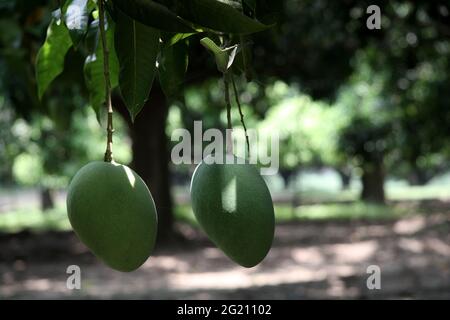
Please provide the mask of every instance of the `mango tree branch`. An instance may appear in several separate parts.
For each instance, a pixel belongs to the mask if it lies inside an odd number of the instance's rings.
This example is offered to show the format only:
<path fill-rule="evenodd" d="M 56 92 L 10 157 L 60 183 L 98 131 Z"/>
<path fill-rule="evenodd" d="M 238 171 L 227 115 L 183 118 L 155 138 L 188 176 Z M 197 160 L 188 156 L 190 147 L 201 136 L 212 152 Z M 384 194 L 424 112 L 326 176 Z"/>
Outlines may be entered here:
<path fill-rule="evenodd" d="M 226 72 L 224 72 L 223 75 L 224 84 L 225 92 L 225 99 L 227 110 L 227 120 L 226 141 L 226 150 L 227 154 L 233 154 L 233 147 L 232 132 L 231 111 L 230 91 L 229 86 L 229 80 L 230 75 Z"/>
<path fill-rule="evenodd" d="M 113 112 L 111 98 L 111 87 L 109 67 L 109 51 L 108 44 L 106 38 L 105 17 L 104 0 L 98 0 L 99 8 L 99 23 L 100 33 L 103 51 L 103 61 L 105 85 L 105 99 L 107 110 L 107 144 L 104 159 L 105 162 L 109 162 L 113 161 L 112 145 L 113 143 L 113 134 L 114 130 L 113 125 Z"/>
<path fill-rule="evenodd" d="M 246 127 L 244 119 L 244 115 L 242 111 L 239 95 L 234 78 L 232 74 L 231 75 L 231 80 L 233 88 L 236 104 L 237 104 L 240 116 L 241 123 L 243 127 L 245 135 L 247 148 L 248 153 L 248 157 L 250 157 L 250 148 L 249 139 L 247 131 L 247 127 Z"/>

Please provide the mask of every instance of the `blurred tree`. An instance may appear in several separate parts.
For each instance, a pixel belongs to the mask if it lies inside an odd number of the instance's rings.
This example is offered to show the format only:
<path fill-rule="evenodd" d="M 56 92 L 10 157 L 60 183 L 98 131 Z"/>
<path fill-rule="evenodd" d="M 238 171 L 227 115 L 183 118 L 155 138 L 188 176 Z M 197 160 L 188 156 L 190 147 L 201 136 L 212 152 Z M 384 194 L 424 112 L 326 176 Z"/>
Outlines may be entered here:
<path fill-rule="evenodd" d="M 389 139 L 397 154 L 397 163 L 406 162 L 411 173 L 409 180 L 419 184 L 426 183 L 432 176 L 447 167 L 425 160 L 429 154 L 448 154 L 448 121 L 450 117 L 449 105 L 450 101 L 444 91 L 450 84 L 449 71 L 450 45 L 450 34 L 449 7 L 447 2 L 418 2 L 396 1 L 385 7 L 384 13 L 385 23 L 396 27 L 384 28 L 381 39 L 373 39 L 370 44 L 372 52 L 367 55 L 367 62 L 374 73 L 384 75 L 379 94 L 384 97 L 382 111 L 375 114 L 389 113 L 380 129 L 377 141 L 386 141 L 386 135 L 390 135 Z M 387 130 L 386 124 L 392 129 Z M 382 148 L 389 144 L 383 143 Z"/>
<path fill-rule="evenodd" d="M 282 1 L 258 0 L 244 2 L 244 12 L 266 23 L 277 22 L 277 26 L 252 38 L 253 73 L 245 72 L 246 76 L 255 79 L 255 83 L 264 84 L 280 79 L 289 84 L 298 83 L 304 93 L 316 98 L 327 99 L 331 104 L 340 106 L 334 118 L 350 119 L 342 131 L 341 150 L 332 161 L 321 155 L 321 161 L 338 163 L 345 176 L 347 157 L 352 157 L 363 170 L 363 198 L 383 202 L 383 186 L 386 157 L 403 163 L 405 158 L 408 163 L 406 171 L 416 172 L 414 180 L 424 182 L 437 171 L 442 169 L 445 158 L 428 156 L 448 154 L 448 98 L 445 91 L 449 83 L 449 7 L 447 1 L 394 1 L 380 4 L 383 17 L 381 30 L 369 30 L 366 26 L 366 9 L 373 1 L 355 1 L 298 0 Z M 73 90 L 86 98 L 83 75 L 79 71 L 84 63 L 84 51 L 69 49 L 65 70 L 42 103 L 37 102 L 32 66 L 51 16 L 51 9 L 57 7 L 44 0 L 0 1 L 0 15 L 3 33 L 0 38 L 5 94 L 17 114 L 27 119 L 31 118 L 31 110 L 37 110 L 55 117 L 60 111 L 65 119 L 70 119 L 74 106 L 63 101 L 52 100 L 71 95 Z M 170 230 L 172 221 L 168 174 L 168 146 L 165 133 L 169 105 L 162 89 L 157 85 L 152 88 L 151 98 L 130 130 L 133 143 L 133 165 L 152 189 L 157 203 L 161 203 L 162 230 Z M 193 37 L 189 44 L 190 62 L 186 83 L 196 86 L 217 76 L 216 68 L 204 49 L 200 47 Z M 264 117 L 272 105 L 269 99 L 264 98 L 266 90 L 258 90 L 246 103 L 259 118 Z M 300 151 L 301 156 L 291 152 L 296 149 L 294 138 L 287 138 L 286 143 L 291 150 L 283 161 L 286 166 L 298 160 L 315 159 L 318 152 L 313 152 L 307 157 Z M 191 113 L 181 104 L 183 119 L 196 119 L 203 116 L 203 111 Z M 114 104 L 129 124 L 131 118 L 117 95 Z M 365 57 L 364 64 L 354 55 L 361 52 Z M 303 112 L 291 109 L 294 117 L 301 117 Z M 172 98 L 184 102 L 180 88 L 177 96 Z M 368 105 L 363 111 L 358 111 L 360 104 Z M 252 3 L 256 3 L 256 10 L 252 10 Z M 249 38 L 243 37 L 244 42 L 250 42 Z M 63 104 L 65 108 L 54 108 Z"/>
<path fill-rule="evenodd" d="M 66 32 L 60 18 L 66 13 L 65 1 L 26 1 L 16 0 L 0 2 L 0 16 L 5 19 L 16 33 L 3 38 L 1 56 L 8 68 L 5 76 L 8 98 L 18 115 L 30 120 L 37 111 L 53 118 L 60 116 L 70 120 L 75 105 L 70 105 L 51 111 L 51 105 L 68 105 L 61 97 L 71 97 L 68 91 L 78 90 L 83 97 L 87 97 L 85 83 L 91 89 L 90 100 L 100 119 L 102 99 L 101 93 L 102 81 L 97 75 L 102 56 L 98 45 L 91 46 L 98 40 L 95 12 L 91 16 L 92 6 L 88 11 L 88 28 L 85 36 L 77 34 L 76 30 L 70 30 L 70 40 L 77 43 L 76 50 L 64 43 L 69 38 L 62 34 Z M 115 95 L 113 104 L 130 125 L 130 132 L 133 154 L 132 165 L 151 188 L 159 210 L 159 237 L 163 238 L 170 235 L 173 220 L 171 200 L 169 189 L 167 139 L 165 135 L 165 126 L 168 110 L 165 94 L 179 90 L 179 83 L 174 85 L 175 74 L 169 62 L 177 53 L 170 48 L 181 49 L 183 41 L 176 45 L 169 44 L 179 40 L 164 28 L 174 28 L 179 32 L 193 31 L 170 11 L 176 12 L 184 18 L 191 19 L 199 26 L 205 25 L 211 30 L 222 30 L 222 35 L 238 33 L 252 33 L 265 27 L 245 17 L 225 4 L 207 3 L 215 8 L 220 8 L 225 12 L 222 21 L 212 20 L 200 2 L 201 15 L 192 15 L 191 4 L 181 5 L 172 1 L 158 1 L 169 9 L 161 12 L 169 20 L 156 16 L 150 20 L 144 17 L 155 13 L 148 7 L 158 8 L 152 3 L 140 3 L 139 6 L 149 6 L 143 11 L 132 2 L 114 1 L 108 3 L 108 23 L 112 25 L 119 20 L 123 28 L 130 17 L 145 24 L 149 22 L 159 24 L 153 28 L 164 27 L 160 37 L 158 32 L 154 48 L 159 47 L 159 38 L 169 45 L 157 49 L 159 63 L 158 76 L 163 87 L 156 85 L 152 88 L 151 98 L 139 105 L 135 105 L 126 98 L 124 102 Z M 33 66 L 36 59 L 38 46 L 43 42 L 46 28 L 51 21 L 51 25 L 49 34 L 64 40 L 52 43 L 49 41 L 42 51 L 42 64 L 38 64 L 38 69 L 46 73 L 49 62 L 52 72 L 61 67 L 56 64 L 56 59 L 60 59 L 62 53 L 65 58 L 64 72 L 59 75 L 40 102 L 37 97 Z M 125 57 L 130 51 L 130 46 L 119 46 L 109 52 L 117 51 L 120 62 L 131 61 Z M 41 76 L 38 71 L 38 91 L 41 96 L 51 80 Z M 145 88 L 146 83 L 137 82 L 141 94 L 149 88 L 153 79 L 148 73 L 140 73 L 150 85 Z M 132 126 L 130 114 L 125 107 L 135 116 L 145 104 L 143 110 Z M 130 39 L 128 34 L 117 35 L 122 40 Z M 131 96 L 123 92 L 127 88 L 125 84 L 122 89 L 122 98 Z M 245 10 L 254 11 L 255 7 L 246 5 Z M 125 11 L 129 18 L 119 13 L 118 8 Z M 83 76 L 83 65 L 85 65 L 86 80 Z M 113 70 L 112 77 L 117 76 L 117 70 Z M 62 5 L 62 10 L 51 11 Z M 234 16 L 236 23 L 230 23 Z M 112 35 L 110 27 L 107 33 Z M 203 48 L 203 56 L 207 55 Z M 83 37 L 85 41 L 79 42 Z M 212 73 L 207 71 L 208 76 Z"/>
<path fill-rule="evenodd" d="M 280 136 L 280 172 L 286 187 L 288 186 L 291 176 L 302 167 L 319 167 L 323 166 L 340 167 L 340 160 L 337 148 L 337 135 L 342 117 L 335 119 L 337 115 L 335 110 L 325 103 L 313 100 L 310 96 L 301 94 L 296 87 L 288 87 L 285 83 L 277 81 L 273 86 L 267 88 L 268 94 L 274 104 L 266 114 L 266 119 L 260 122 L 257 126 L 262 132 L 278 132 Z"/>
<path fill-rule="evenodd" d="M 0 163 L 2 164 L 0 168 L 0 180 L 2 183 L 2 185 L 12 185 L 14 180 L 13 179 L 13 170 L 12 165 L 14 160 L 20 153 L 23 147 L 22 141 L 18 141 L 13 133 L 11 129 L 11 125 L 15 119 L 15 115 L 12 109 L 7 107 L 4 97 L 0 95 Z"/>
<path fill-rule="evenodd" d="M 9 120 L 2 127 L 12 138 L 3 150 L 12 154 L 2 167 L 12 174 L 14 165 L 15 178 L 21 184 L 41 187 L 41 208 L 47 209 L 53 206 L 52 188 L 61 187 L 68 183 L 67 177 L 72 176 L 80 166 L 93 158 L 92 144 L 103 144 L 103 139 L 99 139 L 100 130 L 96 122 L 93 130 L 92 123 L 87 119 L 79 120 L 82 113 L 88 119 L 88 113 L 83 107 L 87 104 L 82 69 L 84 59 L 79 51 L 70 50 L 65 60 L 64 73 L 60 75 L 47 94 L 39 101 L 36 86 L 34 64 L 39 47 L 45 36 L 45 32 L 52 15 L 50 7 L 57 4 L 50 1 L 16 1 L 0 2 L 0 25 L 4 31 L 0 35 L 0 60 L 2 76 L 0 82 L 3 99 L 1 106 L 4 121 Z M 118 150 L 119 158 L 124 158 L 124 153 L 119 145 Z M 124 137 L 119 132 L 118 137 L 119 142 Z M 102 157 L 98 149 L 95 158 Z M 88 135 L 97 133 L 97 139 Z M 17 121 L 18 117 L 27 121 L 25 122 Z M 18 128 L 15 133 L 11 128 Z M 2 140 L 9 136 L 4 134 Z M 27 139 L 22 134 L 28 134 Z"/>
<path fill-rule="evenodd" d="M 341 148 L 344 154 L 355 158 L 363 170 L 363 187 L 362 198 L 374 201 L 383 201 L 384 161 L 385 156 L 396 159 L 398 165 L 389 169 L 399 168 L 398 163 L 408 163 L 409 171 L 413 173 L 413 180 L 423 183 L 446 166 L 436 165 L 438 157 L 429 158 L 428 154 L 447 154 L 449 100 L 443 90 L 449 87 L 449 72 L 450 30 L 449 5 L 447 1 L 400 1 L 380 2 L 382 17 L 382 29 L 370 31 L 365 24 L 368 16 L 365 11 L 372 1 L 284 1 L 284 9 L 281 13 L 282 18 L 276 29 L 261 35 L 255 40 L 255 74 L 273 76 L 286 81 L 300 83 L 302 90 L 316 98 L 337 99 L 342 108 L 349 108 L 350 120 L 347 129 L 342 131 Z M 361 113 L 356 110 L 361 104 L 374 105 Z M 365 67 L 356 55 L 360 53 L 365 56 Z M 368 88 L 374 93 L 361 92 L 361 86 Z M 371 76 L 382 77 L 375 83 L 370 80 Z M 348 98 L 341 97 L 343 91 L 347 92 Z M 368 74 L 360 78 L 363 72 Z"/>

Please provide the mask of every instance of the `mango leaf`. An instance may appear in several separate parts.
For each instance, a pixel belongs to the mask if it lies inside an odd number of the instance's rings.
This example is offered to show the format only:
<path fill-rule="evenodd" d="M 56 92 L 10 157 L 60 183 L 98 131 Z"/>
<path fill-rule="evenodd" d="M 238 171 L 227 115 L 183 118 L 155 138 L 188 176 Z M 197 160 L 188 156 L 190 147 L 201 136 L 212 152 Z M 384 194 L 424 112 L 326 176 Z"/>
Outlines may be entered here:
<path fill-rule="evenodd" d="M 243 4 L 249 8 L 250 10 L 254 12 L 256 9 L 256 0 L 243 0 Z"/>
<path fill-rule="evenodd" d="M 100 111 L 104 108 L 106 92 L 105 94 L 105 82 L 103 60 L 103 48 L 99 40 L 98 35 L 96 38 L 98 42 L 95 47 L 95 51 L 86 58 L 84 68 L 85 82 L 89 92 L 90 102 L 97 115 L 97 117 L 100 121 Z M 109 21 L 106 33 L 106 38 L 109 51 L 109 67 L 111 86 L 112 88 L 117 87 L 118 83 L 119 65 L 117 57 L 114 48 L 114 25 Z M 94 32 L 94 28 L 98 28 L 98 21 L 96 20 L 91 23 L 90 29 Z"/>
<path fill-rule="evenodd" d="M 50 24 L 47 31 L 47 36 L 45 42 L 38 52 L 36 63 L 36 75 L 39 99 L 41 99 L 51 82 L 63 71 L 65 55 L 72 45 L 68 30 L 62 22 L 63 21 L 53 19 Z"/>
<path fill-rule="evenodd" d="M 99 44 L 99 37 L 100 39 L 99 30 L 99 19 L 92 21 L 88 28 L 88 30 L 84 39 L 84 47 L 88 55 L 94 54 Z"/>
<path fill-rule="evenodd" d="M 243 73 L 247 81 L 251 81 L 253 77 L 253 71 L 251 62 L 252 60 L 252 53 L 250 47 L 251 47 L 249 42 L 246 42 L 245 36 L 241 36 L 239 49 L 240 48 L 237 54 L 234 63 L 232 67 L 234 72 L 238 74 Z"/>
<path fill-rule="evenodd" d="M 161 37 L 163 44 L 164 48 L 170 46 L 177 44 L 177 43 L 190 37 L 197 34 L 198 33 L 177 33 L 161 32 Z"/>
<path fill-rule="evenodd" d="M 237 10 L 242 11 L 242 9 L 243 9 L 241 0 L 217 0 L 228 5 L 232 7 Z"/>
<path fill-rule="evenodd" d="M 88 25 L 90 12 L 94 6 L 93 2 L 86 0 L 69 0 L 64 6 L 63 13 L 64 11 L 64 20 L 67 27 L 74 46 L 78 46 L 78 45 L 85 35 L 88 29 Z"/>
<path fill-rule="evenodd" d="M 210 50 L 213 54 L 215 58 L 217 67 L 220 72 L 225 73 L 230 69 L 233 64 L 234 60 L 235 59 L 238 47 L 237 45 L 223 49 L 216 45 L 212 39 L 206 37 L 202 39 L 201 38 L 200 42 L 204 47 Z"/>
<path fill-rule="evenodd" d="M 176 11 L 178 15 L 187 20 L 200 26 L 209 28 L 217 31 L 234 34 L 249 34 L 259 32 L 271 27 L 270 25 L 265 25 L 257 21 L 246 16 L 228 4 L 215 0 L 176 0 Z"/>
<path fill-rule="evenodd" d="M 160 56 L 158 70 L 159 78 L 162 89 L 166 96 L 173 97 L 180 93 L 180 87 L 184 81 L 184 77 L 188 66 L 188 44 L 184 41 L 180 41 L 173 45 L 164 48 L 162 51 Z"/>
<path fill-rule="evenodd" d="M 115 34 L 115 46 L 119 61 L 120 66 L 119 85 L 122 96 L 133 121 L 142 108 L 150 93 L 156 70 L 156 61 L 160 46 L 159 41 L 160 32 L 156 29 L 144 25 L 120 12 L 117 17 L 117 22 Z"/>
<path fill-rule="evenodd" d="M 188 24 L 162 4 L 149 0 L 113 0 L 114 5 L 124 13 L 134 19 L 147 26 L 170 32 L 185 33 L 195 32 Z"/>
<path fill-rule="evenodd" d="M 62 0 L 58 2 L 58 10 L 62 11 L 66 4 L 66 2 L 69 0 Z"/>

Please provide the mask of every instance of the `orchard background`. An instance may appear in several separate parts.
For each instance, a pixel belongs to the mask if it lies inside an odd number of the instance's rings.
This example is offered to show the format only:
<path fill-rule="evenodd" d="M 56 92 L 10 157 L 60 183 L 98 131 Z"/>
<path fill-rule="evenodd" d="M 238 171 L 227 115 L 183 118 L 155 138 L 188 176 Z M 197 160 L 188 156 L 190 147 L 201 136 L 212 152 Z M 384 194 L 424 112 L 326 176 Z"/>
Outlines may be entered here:
<path fill-rule="evenodd" d="M 36 61 L 57 8 L 71 1 L 19 0 L 0 0 L 0 216 L 0 298 L 259 298 L 292 299 L 319 298 L 450 298 L 450 292 L 450 81 L 450 7 L 446 1 L 393 1 L 381 4 L 381 30 L 367 29 L 369 1 L 269 1 L 223 1 L 228 6 L 269 27 L 237 37 L 252 63 L 236 71 L 236 80 L 247 127 L 263 131 L 278 130 L 280 134 L 280 170 L 278 175 L 265 177 L 274 201 L 277 224 L 274 245 L 266 259 L 254 269 L 244 269 L 233 264 L 215 248 L 198 228 L 189 204 L 189 183 L 194 166 L 175 166 L 170 162 L 171 134 L 177 128 L 193 129 L 194 120 L 202 120 L 205 128 L 226 128 L 226 108 L 221 77 L 213 56 L 200 43 L 201 38 L 216 35 L 208 27 L 160 50 L 158 67 L 152 78 L 140 83 L 142 91 L 150 90 L 148 99 L 142 99 L 139 110 L 131 109 L 122 88 L 113 88 L 112 101 L 115 113 L 114 155 L 116 160 L 129 165 L 142 177 L 151 190 L 157 206 L 159 219 L 157 248 L 154 254 L 139 270 L 129 274 L 118 273 L 105 267 L 78 241 L 70 227 L 64 202 L 68 183 L 77 170 L 89 161 L 103 159 L 105 128 L 102 94 L 92 89 L 103 85 L 103 78 L 89 77 L 88 57 L 95 37 L 88 31 L 78 39 L 76 32 L 66 39 L 82 44 L 50 48 L 56 58 L 63 49 L 62 72 L 45 88 L 36 76 Z M 69 290 L 66 286 L 68 265 L 79 265 L 82 272 L 82 290 Z M 368 290 L 366 267 L 376 264 L 381 269 L 382 289 Z M 237 19 L 223 17 L 222 33 L 236 32 Z M 154 37 L 157 43 L 173 39 L 162 33 Z M 240 127 L 239 113 L 234 112 L 233 126 Z M 161 5 L 178 1 L 154 1 Z M 165 65 L 171 59 L 179 63 Z"/>

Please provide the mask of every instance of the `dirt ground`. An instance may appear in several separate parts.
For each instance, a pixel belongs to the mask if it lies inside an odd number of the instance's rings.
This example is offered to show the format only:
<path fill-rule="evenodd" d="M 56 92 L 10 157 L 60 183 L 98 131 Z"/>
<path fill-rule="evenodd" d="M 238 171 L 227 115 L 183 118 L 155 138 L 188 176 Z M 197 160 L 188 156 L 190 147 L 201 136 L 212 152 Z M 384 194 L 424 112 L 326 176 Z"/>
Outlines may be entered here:
<path fill-rule="evenodd" d="M 427 206 L 427 214 L 411 216 L 397 221 L 295 222 L 277 225 L 275 244 L 264 262 L 252 269 L 241 268 L 228 260 L 223 254 L 212 246 L 202 233 L 186 225 L 177 226 L 185 239 L 157 249 L 154 255 L 138 270 L 127 274 L 113 271 L 96 260 L 71 232 L 53 232 L 34 234 L 26 231 L 12 235 L 0 235 L 0 298 L 29 299 L 77 299 L 81 298 L 162 299 L 366 299 L 389 298 L 450 299 L 450 210 L 437 205 L 433 207 Z M 66 270 L 69 265 L 78 265 L 81 269 L 81 290 L 68 290 L 66 284 L 67 277 Z M 381 289 L 368 290 L 366 282 L 369 275 L 366 268 L 370 265 L 378 265 L 381 271 Z M 443 207 L 449 208 L 446 202 Z"/>

